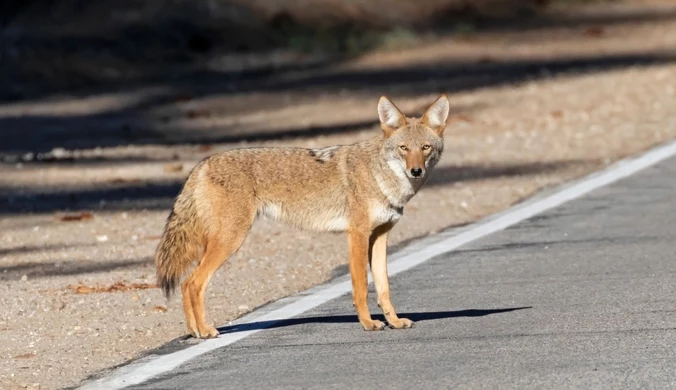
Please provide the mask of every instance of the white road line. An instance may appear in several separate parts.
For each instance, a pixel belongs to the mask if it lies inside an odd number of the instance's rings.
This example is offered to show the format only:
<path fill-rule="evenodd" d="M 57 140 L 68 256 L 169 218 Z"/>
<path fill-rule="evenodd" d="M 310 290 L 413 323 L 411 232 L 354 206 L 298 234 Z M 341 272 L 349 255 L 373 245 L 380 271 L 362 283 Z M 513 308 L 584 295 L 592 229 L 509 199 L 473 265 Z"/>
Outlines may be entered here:
<path fill-rule="evenodd" d="M 668 158 L 676 155 L 676 140 L 661 146 L 656 147 L 641 155 L 624 159 L 600 171 L 559 187 L 555 190 L 531 199 L 459 230 L 453 230 L 430 237 L 412 244 L 391 256 L 388 268 L 391 276 L 412 268 L 442 254 L 447 253 L 465 244 L 509 227 L 545 211 L 582 196 L 594 190 L 629 176 Z M 261 327 L 237 332 L 223 334 L 218 337 L 167 355 L 155 356 L 124 366 L 107 376 L 84 385 L 80 389 L 84 390 L 103 389 L 110 390 L 138 384 L 169 371 L 193 358 L 219 348 L 227 346 L 262 330 Z M 272 326 L 275 322 L 295 317 L 331 300 L 351 292 L 351 282 L 344 277 L 331 283 L 311 289 L 294 297 L 283 299 L 292 302 L 276 309 L 264 309 L 255 311 L 237 321 L 238 324 L 267 321 L 267 327 Z"/>

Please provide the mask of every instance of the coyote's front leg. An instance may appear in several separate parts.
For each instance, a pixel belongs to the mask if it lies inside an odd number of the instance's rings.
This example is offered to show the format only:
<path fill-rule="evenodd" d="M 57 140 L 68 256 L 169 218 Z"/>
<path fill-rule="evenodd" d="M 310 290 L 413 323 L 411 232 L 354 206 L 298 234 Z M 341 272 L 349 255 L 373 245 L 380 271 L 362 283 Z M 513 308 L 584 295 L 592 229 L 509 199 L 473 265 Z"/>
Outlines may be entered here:
<path fill-rule="evenodd" d="M 371 268 L 376 290 L 378 302 L 388 323 L 391 328 L 400 329 L 409 328 L 413 327 L 413 322 L 406 318 L 399 318 L 396 313 L 390 299 L 390 295 L 387 266 L 387 237 L 392 225 L 385 225 L 375 230 L 372 235 L 371 240 Z"/>
<path fill-rule="evenodd" d="M 349 260 L 349 266 L 351 275 L 352 283 L 353 302 L 356 309 L 359 320 L 365 330 L 382 330 L 386 325 L 382 322 L 371 318 L 367 303 L 368 286 L 367 269 L 370 232 L 366 233 L 358 231 L 348 231 Z"/>

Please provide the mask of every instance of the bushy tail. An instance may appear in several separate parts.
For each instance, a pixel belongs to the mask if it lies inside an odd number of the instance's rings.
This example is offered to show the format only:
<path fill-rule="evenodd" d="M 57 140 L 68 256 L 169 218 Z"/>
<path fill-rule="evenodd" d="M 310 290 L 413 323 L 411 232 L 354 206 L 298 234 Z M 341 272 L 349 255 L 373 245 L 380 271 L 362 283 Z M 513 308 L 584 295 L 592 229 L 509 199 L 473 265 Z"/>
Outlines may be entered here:
<path fill-rule="evenodd" d="M 194 204 L 188 195 L 183 191 L 178 197 L 175 205 L 167 220 L 163 234 L 156 250 L 155 259 L 157 282 L 168 299 L 180 282 L 181 278 L 198 258 L 203 247 L 203 230 L 197 215 Z"/>

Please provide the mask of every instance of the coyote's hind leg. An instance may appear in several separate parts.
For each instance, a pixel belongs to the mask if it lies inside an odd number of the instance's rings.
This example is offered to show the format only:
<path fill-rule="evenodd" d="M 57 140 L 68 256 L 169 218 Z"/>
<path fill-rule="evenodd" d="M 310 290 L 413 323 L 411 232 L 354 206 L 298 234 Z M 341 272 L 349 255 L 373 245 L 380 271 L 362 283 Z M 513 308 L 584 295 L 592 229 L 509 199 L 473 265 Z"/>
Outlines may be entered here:
<path fill-rule="evenodd" d="M 219 225 L 217 229 L 212 229 L 206 240 L 205 250 L 202 258 L 197 266 L 182 285 L 184 308 L 188 328 L 193 335 L 198 338 L 212 338 L 217 337 L 219 333 L 215 327 L 206 323 L 205 302 L 205 291 L 213 275 L 223 263 L 239 249 L 255 219 L 256 211 L 254 206 L 247 207 L 240 202 L 237 207 L 233 207 L 228 210 L 225 218 Z"/>

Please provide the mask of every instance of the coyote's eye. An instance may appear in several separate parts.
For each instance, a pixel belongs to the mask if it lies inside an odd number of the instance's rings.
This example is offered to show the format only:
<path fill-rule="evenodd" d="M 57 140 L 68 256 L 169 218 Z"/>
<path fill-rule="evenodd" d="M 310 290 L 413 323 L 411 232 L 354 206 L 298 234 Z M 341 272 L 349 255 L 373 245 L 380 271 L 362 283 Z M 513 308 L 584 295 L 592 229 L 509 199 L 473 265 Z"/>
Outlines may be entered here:
<path fill-rule="evenodd" d="M 431 146 L 426 144 L 427 145 L 423 145 L 422 148 L 422 150 L 428 150 L 432 147 Z"/>
<path fill-rule="evenodd" d="M 406 151 L 407 149 L 406 145 L 400 145 L 399 147 L 402 151 Z"/>

